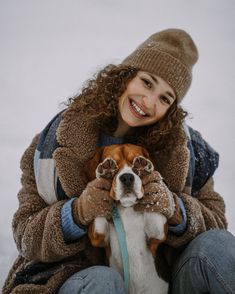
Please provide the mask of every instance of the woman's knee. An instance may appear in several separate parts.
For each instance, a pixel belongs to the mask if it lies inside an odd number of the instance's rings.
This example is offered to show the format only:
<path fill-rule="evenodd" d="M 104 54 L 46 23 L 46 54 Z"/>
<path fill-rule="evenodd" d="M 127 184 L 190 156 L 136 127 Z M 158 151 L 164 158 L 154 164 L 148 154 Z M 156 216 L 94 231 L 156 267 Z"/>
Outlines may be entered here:
<path fill-rule="evenodd" d="M 232 263 L 234 267 L 235 259 L 235 237 L 229 232 L 225 230 L 210 230 L 201 234 L 194 239 L 189 244 L 183 252 L 178 260 L 178 266 L 180 266 L 180 263 L 183 263 L 190 258 L 205 258 L 216 266 L 221 267 L 221 263 L 222 264 L 228 263 L 228 265 Z"/>
<path fill-rule="evenodd" d="M 190 288 L 193 284 L 198 285 L 204 289 L 210 289 L 212 283 L 215 285 L 220 285 L 227 289 L 231 288 L 234 289 L 235 285 L 234 286 L 235 281 L 233 273 L 235 265 L 235 237 L 227 231 L 223 230 L 211 230 L 201 234 L 194 239 L 190 243 L 182 253 L 176 262 L 173 273 L 173 279 L 177 285 L 183 284 L 188 281 Z"/>
<path fill-rule="evenodd" d="M 113 269 L 109 267 L 103 266 L 95 266 L 88 268 L 78 272 L 73 275 L 67 280 L 65 282 L 60 289 L 58 293 L 61 294 L 68 294 L 91 293 L 104 293 L 104 294 L 108 293 L 123 294 L 125 293 L 124 284 L 123 280 L 119 273 Z"/>
<path fill-rule="evenodd" d="M 217 260 L 221 266 L 220 259 L 224 260 L 227 259 L 231 259 L 235 260 L 235 237 L 229 232 L 225 230 L 210 230 L 201 234 L 191 241 L 187 248 L 185 250 L 185 256 L 191 255 L 198 256 L 206 256 L 208 259 Z"/>

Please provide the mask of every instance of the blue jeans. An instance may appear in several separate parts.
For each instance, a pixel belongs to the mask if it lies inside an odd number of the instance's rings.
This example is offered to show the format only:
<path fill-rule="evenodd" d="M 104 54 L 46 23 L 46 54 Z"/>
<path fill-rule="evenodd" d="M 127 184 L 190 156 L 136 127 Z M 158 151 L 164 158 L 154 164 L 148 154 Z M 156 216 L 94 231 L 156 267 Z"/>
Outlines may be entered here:
<path fill-rule="evenodd" d="M 125 288 L 123 280 L 120 274 L 113 269 L 109 267 L 103 266 L 95 266 L 88 268 L 78 272 L 73 275 L 67 280 L 65 282 L 59 290 L 58 294 L 77 294 L 81 293 L 86 294 L 125 294 Z"/>
<path fill-rule="evenodd" d="M 172 279 L 172 294 L 188 294 L 213 293 L 220 294 L 228 293 L 230 294 L 235 293 L 235 237 L 229 232 L 222 230 L 211 230 L 201 234 L 194 239 L 181 254 L 174 265 Z M 58 294 L 77 294 L 81 293 L 86 294 L 104 294 L 109 293 L 115 294 L 126 293 L 123 280 L 117 272 L 111 268 L 103 266 L 94 266 L 76 273 L 67 280 L 59 290 Z"/>
<path fill-rule="evenodd" d="M 180 256 L 176 262 L 173 269 L 172 284 L 172 294 L 190 293 L 191 294 L 208 293 L 223 294 L 228 293 L 230 294 L 235 293 L 235 237 L 227 231 L 223 230 L 210 230 L 199 235 L 192 241 L 189 244 Z"/>

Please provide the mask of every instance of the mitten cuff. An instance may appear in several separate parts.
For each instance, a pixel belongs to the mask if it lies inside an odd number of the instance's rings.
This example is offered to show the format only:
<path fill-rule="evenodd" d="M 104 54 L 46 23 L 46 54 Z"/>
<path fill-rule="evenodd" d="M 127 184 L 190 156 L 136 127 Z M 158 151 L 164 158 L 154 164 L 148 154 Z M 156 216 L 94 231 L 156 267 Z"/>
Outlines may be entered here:
<path fill-rule="evenodd" d="M 76 240 L 80 238 L 86 234 L 87 233 L 87 229 L 84 227 L 78 226 L 77 223 L 75 223 L 73 216 L 72 209 L 72 205 L 76 198 L 74 198 L 64 203 L 62 208 L 61 211 L 61 218 L 62 230 L 65 242 L 68 243 Z"/>
<path fill-rule="evenodd" d="M 198 200 L 186 194 L 182 193 L 180 196 L 184 203 L 185 208 L 187 216 L 187 223 L 185 231 L 179 236 L 178 236 L 170 231 L 169 232 L 166 242 L 169 245 L 176 248 L 186 244 L 193 239 L 198 235 L 206 230 L 204 219 L 202 214 L 200 205 L 198 202 Z"/>
<path fill-rule="evenodd" d="M 169 231 L 173 233 L 178 236 L 183 234 L 185 232 L 187 225 L 187 218 L 186 211 L 183 200 L 180 197 L 179 200 L 179 207 L 181 212 L 182 218 L 182 220 L 180 224 L 176 225 L 170 225 L 169 227 Z"/>

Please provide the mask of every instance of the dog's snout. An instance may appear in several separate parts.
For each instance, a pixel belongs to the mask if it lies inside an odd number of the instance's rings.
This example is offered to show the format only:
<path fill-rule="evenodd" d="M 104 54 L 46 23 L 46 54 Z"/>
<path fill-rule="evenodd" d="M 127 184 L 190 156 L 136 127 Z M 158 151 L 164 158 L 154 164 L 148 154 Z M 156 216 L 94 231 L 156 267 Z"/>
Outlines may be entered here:
<path fill-rule="evenodd" d="M 134 180 L 134 175 L 130 173 L 125 173 L 120 176 L 120 181 L 127 187 L 129 187 L 133 184 Z"/>

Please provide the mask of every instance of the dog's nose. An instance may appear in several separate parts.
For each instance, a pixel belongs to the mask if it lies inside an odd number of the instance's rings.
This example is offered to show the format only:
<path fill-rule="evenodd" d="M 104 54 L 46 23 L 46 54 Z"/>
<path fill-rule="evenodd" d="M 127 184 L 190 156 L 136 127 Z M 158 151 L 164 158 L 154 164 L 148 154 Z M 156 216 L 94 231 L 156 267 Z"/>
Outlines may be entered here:
<path fill-rule="evenodd" d="M 130 173 L 125 173 L 120 176 L 120 181 L 127 187 L 129 187 L 133 184 L 134 180 L 134 175 Z"/>

